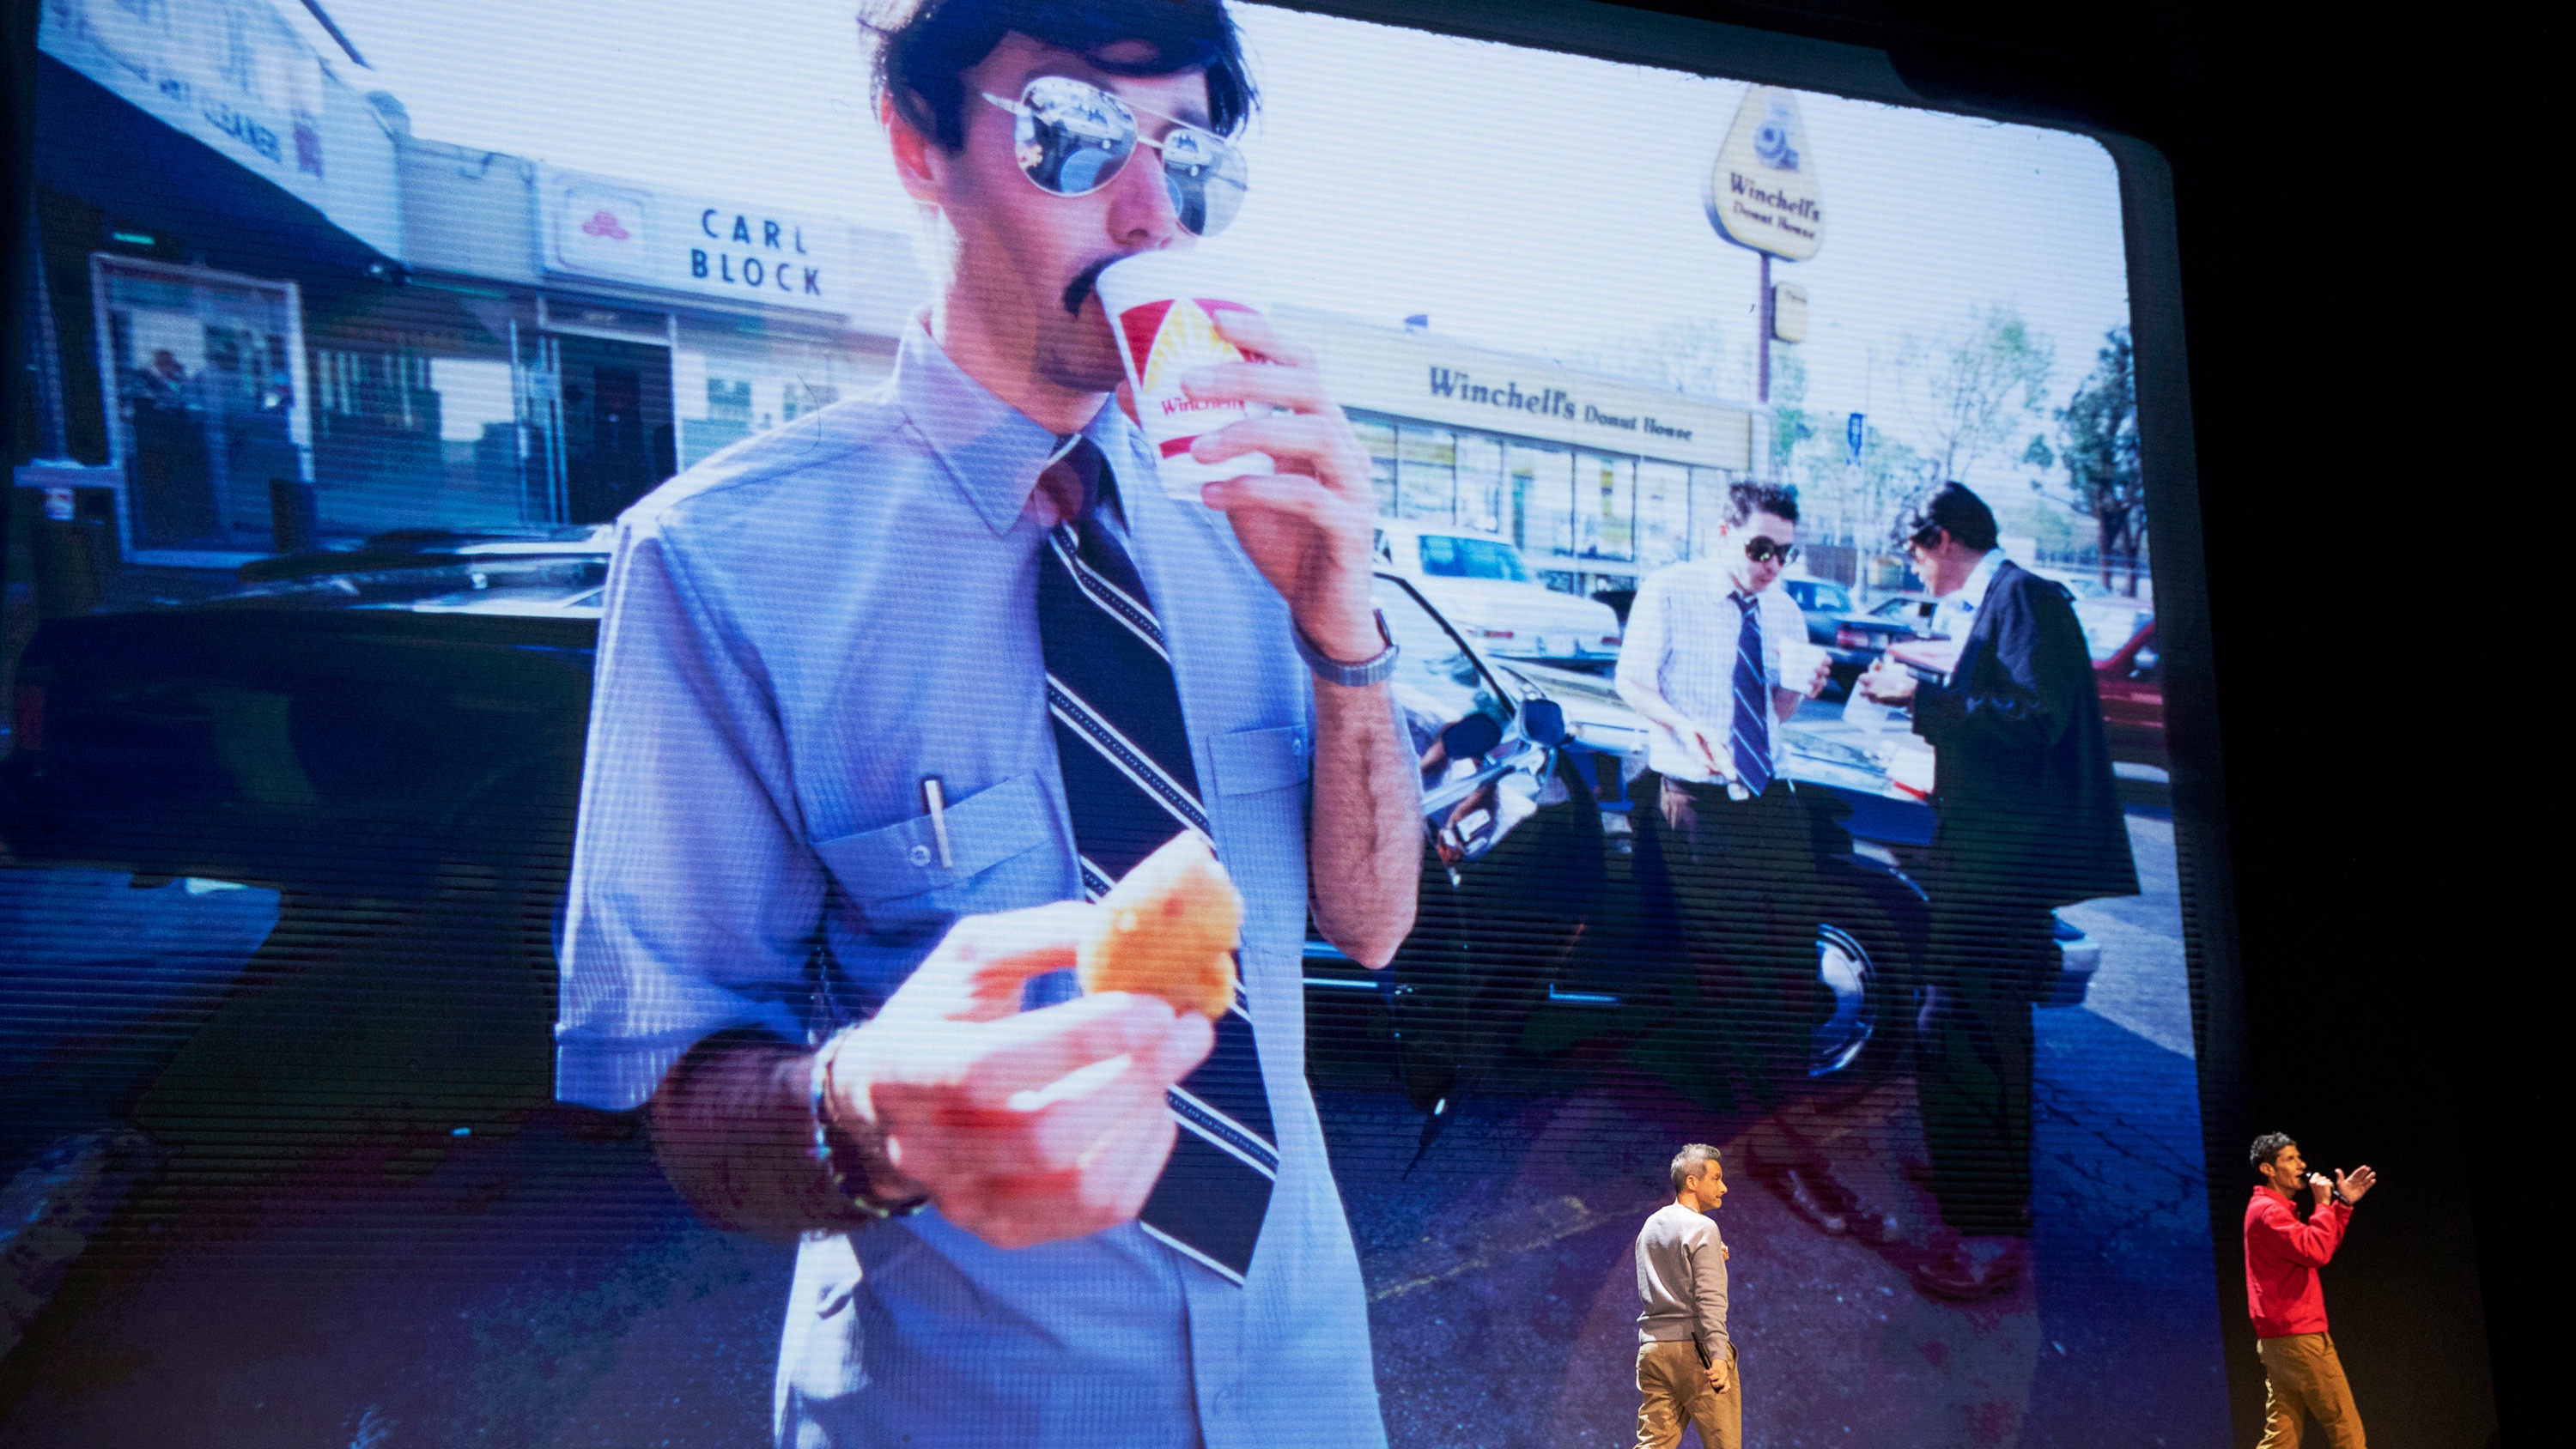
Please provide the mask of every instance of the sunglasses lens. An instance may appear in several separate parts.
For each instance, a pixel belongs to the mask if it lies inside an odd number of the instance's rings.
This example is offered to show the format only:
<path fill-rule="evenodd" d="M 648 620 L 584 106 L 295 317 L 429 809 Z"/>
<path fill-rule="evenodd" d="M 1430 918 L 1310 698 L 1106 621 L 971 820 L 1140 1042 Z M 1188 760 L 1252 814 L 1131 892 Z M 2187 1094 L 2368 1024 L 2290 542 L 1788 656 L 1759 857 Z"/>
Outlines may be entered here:
<path fill-rule="evenodd" d="M 1213 236 L 1230 224 L 1241 207 L 1247 190 L 1247 169 L 1241 153 L 1223 139 L 1203 131 L 1184 127 L 1174 129 L 1161 144 L 1166 183 L 1182 228 L 1200 237 Z"/>
<path fill-rule="evenodd" d="M 1014 134 L 1016 158 L 1025 174 L 1042 189 L 1060 196 L 1081 196 L 1107 183 L 1132 154 L 1137 137 L 1133 114 L 1115 98 L 1087 84 L 1062 77 L 1040 77 L 1025 89 Z"/>

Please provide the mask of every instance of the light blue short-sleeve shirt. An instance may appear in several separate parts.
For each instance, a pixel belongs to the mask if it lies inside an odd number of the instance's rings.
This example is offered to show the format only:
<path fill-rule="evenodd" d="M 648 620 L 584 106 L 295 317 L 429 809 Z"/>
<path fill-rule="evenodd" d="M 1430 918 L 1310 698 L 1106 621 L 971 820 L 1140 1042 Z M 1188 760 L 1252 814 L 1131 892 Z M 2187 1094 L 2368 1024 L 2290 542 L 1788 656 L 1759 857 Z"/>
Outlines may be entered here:
<path fill-rule="evenodd" d="M 562 953 L 557 1092 L 564 1100 L 616 1110 L 638 1106 L 687 1047 L 726 1027 L 763 1027 L 791 1040 L 874 1011 L 960 917 L 1082 897 L 1043 689 L 1035 597 L 1041 531 L 1024 506 L 1055 438 L 959 371 L 917 323 L 906 328 L 893 377 L 873 395 L 821 410 L 726 451 L 658 489 L 621 517 L 603 621 Z M 1221 515 L 1157 487 L 1149 444 L 1116 408 L 1086 429 L 1116 470 L 1131 550 L 1162 620 L 1218 849 L 1247 900 L 1241 959 L 1283 1163 L 1246 1286 L 1239 1287 L 1128 1226 L 1070 1241 L 1005 1252 L 929 1212 L 844 1235 L 812 1235 L 801 1248 L 778 1375 L 779 1439 L 790 1444 L 1342 1445 L 1382 1443 L 1361 1278 L 1304 1073 L 1302 953 L 1312 697 L 1283 601 L 1250 564 Z M 949 853 L 943 864 L 921 800 L 924 776 L 944 782 Z"/>

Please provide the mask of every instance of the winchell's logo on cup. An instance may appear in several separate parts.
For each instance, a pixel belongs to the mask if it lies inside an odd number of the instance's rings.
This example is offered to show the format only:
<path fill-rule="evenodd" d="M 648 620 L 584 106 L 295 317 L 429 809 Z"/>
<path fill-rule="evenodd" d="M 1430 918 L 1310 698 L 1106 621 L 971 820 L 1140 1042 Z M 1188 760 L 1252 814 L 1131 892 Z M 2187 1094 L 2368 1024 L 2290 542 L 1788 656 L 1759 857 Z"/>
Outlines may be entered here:
<path fill-rule="evenodd" d="M 1266 414 L 1237 403 L 1208 402 L 1187 396 L 1180 380 L 1194 369 L 1247 360 L 1244 353 L 1219 334 L 1218 319 L 1227 314 L 1260 315 L 1244 287 L 1215 273 L 1188 254 L 1156 252 L 1128 258 L 1102 271 L 1096 289 L 1110 317 L 1142 428 L 1156 447 L 1159 476 L 1167 494 L 1196 501 L 1206 482 L 1275 471 L 1269 457 L 1255 453 L 1210 464 L 1191 458 L 1189 448 L 1198 438 L 1242 418 Z"/>

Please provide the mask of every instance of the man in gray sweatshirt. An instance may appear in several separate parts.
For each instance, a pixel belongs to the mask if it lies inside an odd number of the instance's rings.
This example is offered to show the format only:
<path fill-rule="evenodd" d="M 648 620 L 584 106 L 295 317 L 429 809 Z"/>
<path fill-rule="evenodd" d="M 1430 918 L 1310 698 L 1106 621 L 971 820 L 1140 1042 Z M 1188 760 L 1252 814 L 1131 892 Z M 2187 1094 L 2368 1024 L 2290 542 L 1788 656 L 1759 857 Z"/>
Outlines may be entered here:
<path fill-rule="evenodd" d="M 1742 1430 L 1741 1396 L 1734 1351 L 1727 1332 L 1728 1252 L 1713 1223 L 1704 1214 L 1717 1211 L 1727 1190 L 1716 1148 L 1696 1143 L 1684 1147 L 1669 1165 L 1676 1201 L 1650 1215 L 1637 1240 L 1635 1254 L 1641 1300 L 1636 1380 L 1641 1395 L 1636 1449 L 1673 1449 L 1687 1424 L 1697 1426 L 1704 1449 L 1740 1449 Z"/>

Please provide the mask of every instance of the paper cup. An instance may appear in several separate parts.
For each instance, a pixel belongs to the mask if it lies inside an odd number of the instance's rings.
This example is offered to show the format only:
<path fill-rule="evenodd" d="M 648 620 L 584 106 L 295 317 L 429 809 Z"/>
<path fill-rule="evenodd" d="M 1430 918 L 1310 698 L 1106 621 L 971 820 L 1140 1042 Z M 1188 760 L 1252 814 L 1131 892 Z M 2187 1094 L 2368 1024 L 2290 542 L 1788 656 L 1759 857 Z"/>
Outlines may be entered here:
<path fill-rule="evenodd" d="M 1780 688 L 1804 692 L 1811 680 L 1818 662 L 1826 657 L 1824 650 L 1810 643 L 1785 639 L 1781 644 L 1779 654 L 1781 677 L 1777 683 Z"/>
<path fill-rule="evenodd" d="M 1268 409 L 1201 401 L 1185 396 L 1180 379 L 1193 369 L 1243 360 L 1245 355 L 1217 332 L 1214 319 L 1229 311 L 1261 314 L 1264 309 L 1240 277 L 1207 264 L 1191 252 L 1158 251 L 1139 254 L 1107 267 L 1097 279 L 1096 289 L 1118 345 L 1142 429 L 1156 450 L 1161 485 L 1171 497 L 1197 501 L 1204 484 L 1239 476 L 1272 474 L 1276 468 L 1266 454 L 1246 454 L 1211 464 L 1192 459 L 1188 449 L 1197 438 L 1246 417 L 1267 415 Z"/>

